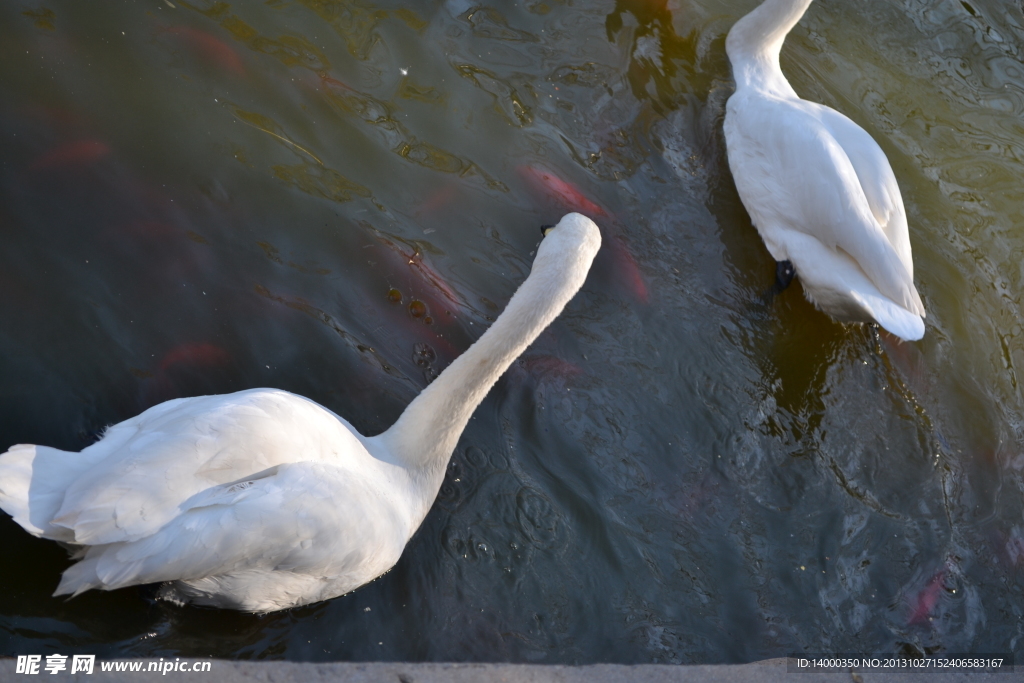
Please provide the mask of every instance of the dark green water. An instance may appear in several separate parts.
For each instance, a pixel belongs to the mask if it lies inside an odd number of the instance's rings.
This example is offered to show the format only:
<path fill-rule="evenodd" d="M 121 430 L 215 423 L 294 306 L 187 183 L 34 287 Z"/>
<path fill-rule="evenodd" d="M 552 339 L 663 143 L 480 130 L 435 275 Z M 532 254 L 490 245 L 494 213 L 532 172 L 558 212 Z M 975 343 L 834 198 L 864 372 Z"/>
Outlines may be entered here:
<path fill-rule="evenodd" d="M 797 285 L 768 308 L 757 302 L 774 267 L 740 204 L 725 162 L 721 120 L 731 84 L 723 37 L 751 0 L 436 2 L 413 5 L 336 0 L 74 2 L 9 0 L 0 11 L 0 448 L 27 441 L 78 451 L 104 428 L 167 398 L 269 386 L 310 396 L 370 434 L 386 429 L 421 387 L 485 330 L 529 270 L 541 225 L 579 208 L 599 222 L 606 242 L 582 293 L 490 393 L 459 444 L 437 503 L 393 571 L 345 598 L 264 617 L 154 603 L 144 588 L 52 599 L 66 553 L 0 518 L 0 655 L 69 653 L 262 659 L 568 662 L 737 662 L 801 652 L 1022 652 L 1024 410 L 1021 391 L 1024 133 L 1024 17 L 1018 5 L 994 0 L 819 0 L 787 41 L 781 63 L 799 93 L 845 112 L 877 138 L 893 164 L 907 206 L 919 288 L 929 313 L 924 341 L 896 346 L 863 327 L 837 325 L 805 303 Z"/>

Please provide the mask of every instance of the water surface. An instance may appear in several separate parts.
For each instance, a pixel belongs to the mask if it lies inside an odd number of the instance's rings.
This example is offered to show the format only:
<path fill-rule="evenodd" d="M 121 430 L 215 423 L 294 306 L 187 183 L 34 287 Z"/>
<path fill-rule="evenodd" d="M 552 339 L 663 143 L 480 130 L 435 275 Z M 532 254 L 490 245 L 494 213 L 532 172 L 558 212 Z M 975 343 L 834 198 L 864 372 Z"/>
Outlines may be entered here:
<path fill-rule="evenodd" d="M 818 0 L 787 41 L 781 63 L 798 93 L 844 112 L 874 136 L 892 161 L 907 206 L 919 289 L 929 313 L 923 341 L 897 345 L 868 328 L 835 324 L 803 300 L 798 283 L 768 308 L 758 301 L 775 269 L 737 197 L 724 156 L 721 120 L 732 87 L 723 36 L 752 0 L 446 2 L 143 0 L 113 4 L 11 0 L 0 9 L 0 448 L 24 441 L 80 450 L 108 426 L 172 397 L 276 386 L 311 397 L 370 434 L 386 429 L 415 395 L 488 326 L 529 271 L 541 226 L 576 208 L 601 225 L 605 245 L 582 292 L 490 393 L 461 440 L 436 504 L 393 571 L 346 597 L 265 617 L 155 603 L 144 588 L 51 599 L 67 558 L 55 544 L 32 539 L 5 516 L 0 522 L 0 653 L 265 659 L 565 662 L 740 662 L 797 652 L 1021 652 L 1024 431 L 1018 369 L 1022 364 L 1024 17 L 1019 6 L 993 0 Z"/>

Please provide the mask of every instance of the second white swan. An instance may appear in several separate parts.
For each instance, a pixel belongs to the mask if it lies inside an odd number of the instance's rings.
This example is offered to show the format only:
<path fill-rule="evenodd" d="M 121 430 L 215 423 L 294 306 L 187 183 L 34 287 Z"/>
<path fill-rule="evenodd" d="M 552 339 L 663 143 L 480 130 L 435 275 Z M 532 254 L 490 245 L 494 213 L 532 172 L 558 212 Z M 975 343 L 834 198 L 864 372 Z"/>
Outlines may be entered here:
<path fill-rule="evenodd" d="M 448 461 L 469 418 L 502 373 L 554 319 L 583 284 L 601 241 L 597 225 L 580 214 L 567 214 L 541 243 L 530 274 L 495 323 L 408 406 L 395 424 L 379 436 L 365 437 L 339 416 L 308 399 L 281 390 L 263 389 L 167 401 L 108 429 L 101 440 L 77 454 L 37 445 L 16 445 L 0 456 L 0 507 L 29 533 L 66 544 L 78 561 L 65 571 L 55 595 L 162 582 L 161 598 L 253 612 L 268 612 L 327 599 L 349 592 L 391 569 L 429 510 L 442 483 Z"/>
<path fill-rule="evenodd" d="M 836 110 L 800 98 L 783 75 L 778 58 L 784 39 L 813 0 L 766 0 L 732 27 L 725 42 L 737 89 L 727 102 L 724 126 L 729 166 L 742 202 L 778 266 L 778 287 L 785 287 L 796 271 L 808 300 L 840 321 L 875 322 L 906 341 L 923 337 L 925 309 L 913 281 L 913 264 L 905 209 L 893 171 L 883 151 L 867 132 Z"/>

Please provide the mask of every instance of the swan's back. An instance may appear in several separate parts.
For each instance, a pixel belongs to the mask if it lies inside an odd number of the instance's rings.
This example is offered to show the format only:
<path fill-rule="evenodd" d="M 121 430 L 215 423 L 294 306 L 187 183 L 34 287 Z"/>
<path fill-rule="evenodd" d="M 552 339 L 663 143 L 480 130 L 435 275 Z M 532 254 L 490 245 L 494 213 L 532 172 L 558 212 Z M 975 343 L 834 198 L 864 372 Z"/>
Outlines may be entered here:
<path fill-rule="evenodd" d="M 324 462 L 303 462 L 278 465 L 238 482 L 212 487 L 181 502 L 173 518 L 153 533 L 133 541 L 82 547 L 78 562 L 66 570 L 55 594 L 75 594 L 94 588 L 110 589 L 146 583 L 171 582 L 162 588 L 162 598 L 261 613 L 327 599 L 351 591 L 390 569 L 398 560 L 414 528 L 401 504 L 406 492 L 371 471 L 348 469 Z"/>
<path fill-rule="evenodd" d="M 182 501 L 210 487 L 230 482 L 287 462 L 340 460 L 350 467 L 359 467 L 353 459 L 371 460 L 349 426 L 337 416 L 309 400 L 283 391 L 262 389 L 231 394 L 180 399 L 163 403 L 109 429 L 101 440 L 76 455 L 39 447 L 15 447 L 11 454 L 19 454 L 17 474 L 6 456 L 0 463 L 0 482 L 30 490 L 28 520 L 48 538 L 76 544 L 101 544 L 136 540 L 155 531 L 173 517 Z M 31 448 L 35 448 L 38 464 L 30 469 L 32 482 L 25 482 L 25 462 Z M 73 477 L 53 475 L 66 467 Z M 63 499 L 58 501 L 57 493 L 64 487 Z M 33 494 L 38 489 L 43 496 L 37 500 Z"/>
<path fill-rule="evenodd" d="M 101 440 L 77 454 L 40 446 L 20 445 L 0 456 L 0 506 L 30 533 L 80 547 L 80 561 L 66 571 L 57 594 L 162 581 L 178 581 L 165 592 L 168 597 L 253 611 L 267 611 L 336 595 L 367 582 L 393 565 L 416 525 L 411 485 L 404 470 L 372 456 L 346 421 L 308 399 L 279 390 L 257 389 L 239 393 L 171 400 L 109 429 Z M 289 566 L 305 571 L 280 572 Z"/>

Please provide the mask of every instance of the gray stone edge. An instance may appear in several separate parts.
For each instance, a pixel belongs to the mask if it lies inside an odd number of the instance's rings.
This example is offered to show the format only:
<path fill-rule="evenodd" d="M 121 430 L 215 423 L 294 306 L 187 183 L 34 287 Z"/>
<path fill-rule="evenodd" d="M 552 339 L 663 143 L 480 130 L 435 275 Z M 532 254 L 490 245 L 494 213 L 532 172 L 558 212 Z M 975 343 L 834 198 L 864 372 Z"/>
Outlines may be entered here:
<path fill-rule="evenodd" d="M 366 662 L 306 663 L 281 661 L 265 662 L 196 659 L 191 658 L 116 660 L 126 662 L 142 662 L 142 672 L 101 672 L 98 663 L 93 674 L 59 672 L 53 675 L 41 670 L 37 675 L 16 674 L 16 661 L 12 658 L 0 659 L 0 683 L 28 682 L 33 680 L 91 682 L 210 680 L 222 683 L 249 681 L 268 683 L 326 683 L 336 681 L 359 683 L 643 683 L 695 682 L 726 683 L 816 683 L 820 681 L 862 683 L 881 681 L 900 683 L 954 683 L 980 680 L 1009 683 L 1024 680 L 1024 672 L 985 673 L 917 672 L 884 672 L 790 673 L 785 658 L 740 665 L 633 665 L 599 664 L 585 666 L 478 663 L 396 663 Z M 151 661 L 159 668 L 176 660 L 190 665 L 196 662 L 210 662 L 209 671 L 146 671 Z"/>

